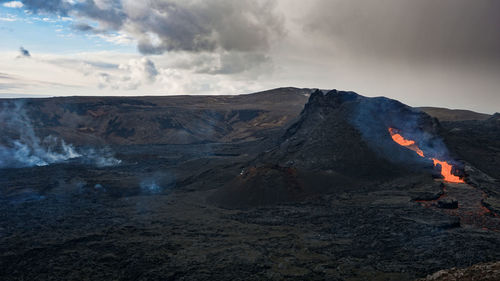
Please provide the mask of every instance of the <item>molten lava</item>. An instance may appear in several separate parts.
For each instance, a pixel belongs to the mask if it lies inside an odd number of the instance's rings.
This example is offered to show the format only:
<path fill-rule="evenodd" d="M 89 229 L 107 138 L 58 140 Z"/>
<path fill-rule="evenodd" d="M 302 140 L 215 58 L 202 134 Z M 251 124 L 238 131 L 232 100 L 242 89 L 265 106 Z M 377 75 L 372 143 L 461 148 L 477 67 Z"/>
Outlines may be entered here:
<path fill-rule="evenodd" d="M 463 183 L 464 181 L 457 176 L 453 175 L 452 172 L 452 165 L 451 165 L 444 161 L 441 161 L 435 158 L 432 158 L 434 165 L 435 166 L 439 164 L 441 167 L 441 173 L 446 181 L 456 183 Z"/>
<path fill-rule="evenodd" d="M 399 134 L 397 130 L 393 128 L 387 128 L 393 140 L 400 145 L 405 147 L 416 152 L 419 156 L 424 157 L 424 152 L 417 146 L 415 141 L 406 139 L 400 134 Z M 463 183 L 464 181 L 457 176 L 452 173 L 452 165 L 445 161 L 442 161 L 435 158 L 430 158 L 433 160 L 434 166 L 441 165 L 441 174 L 444 178 L 445 181 L 455 183 Z"/>
<path fill-rule="evenodd" d="M 391 128 L 388 128 L 389 131 L 393 140 L 400 145 L 406 147 L 411 150 L 415 151 L 416 153 L 422 157 L 424 157 L 424 154 L 422 150 L 416 145 L 415 141 L 406 139 L 398 133 L 397 132 L 395 129 Z"/>

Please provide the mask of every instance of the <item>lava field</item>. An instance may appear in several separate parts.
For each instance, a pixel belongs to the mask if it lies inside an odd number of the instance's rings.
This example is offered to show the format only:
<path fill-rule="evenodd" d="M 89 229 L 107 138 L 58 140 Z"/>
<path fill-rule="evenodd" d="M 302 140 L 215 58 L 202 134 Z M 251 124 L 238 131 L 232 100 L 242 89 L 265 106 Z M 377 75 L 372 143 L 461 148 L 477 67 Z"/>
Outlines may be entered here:
<path fill-rule="evenodd" d="M 0 99 L 0 280 L 399 280 L 447 280 L 458 273 L 479 280 L 499 280 L 500 234 L 500 115 L 461 113 L 450 115 L 447 109 L 413 108 L 388 98 L 368 98 L 352 92 L 281 88 L 248 95 L 233 96 L 113 97 L 78 97 L 35 99 Z"/>

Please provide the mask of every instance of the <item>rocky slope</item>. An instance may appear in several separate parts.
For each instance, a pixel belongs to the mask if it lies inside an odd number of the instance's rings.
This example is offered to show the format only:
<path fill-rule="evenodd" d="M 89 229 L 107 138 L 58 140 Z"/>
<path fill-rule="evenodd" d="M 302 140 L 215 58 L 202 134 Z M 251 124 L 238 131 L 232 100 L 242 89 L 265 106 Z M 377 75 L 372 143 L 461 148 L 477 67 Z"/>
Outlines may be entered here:
<path fill-rule="evenodd" d="M 473 111 L 468 110 L 452 109 L 432 107 L 419 107 L 420 110 L 442 121 L 455 121 L 478 120 L 485 120 L 491 117 L 491 115 L 482 113 L 478 113 Z"/>
<path fill-rule="evenodd" d="M 400 177 L 424 173 L 432 174 L 432 163 L 427 159 L 420 157 L 413 152 L 395 143 L 388 132 L 388 128 L 397 128 L 406 132 L 406 135 L 418 141 L 422 148 L 430 155 L 434 154 L 447 158 L 449 154 L 438 136 L 439 123 L 428 115 L 396 101 L 385 98 L 367 98 L 354 93 L 333 90 L 327 93 L 320 91 L 313 92 L 298 120 L 287 129 L 276 147 L 262 154 L 245 168 L 237 178 L 229 183 L 214 196 L 213 200 L 227 206 L 238 206 L 255 205 L 298 199 L 310 195 L 333 192 L 346 187 L 371 185 Z"/>
<path fill-rule="evenodd" d="M 421 281 L 450 281 L 465 280 L 488 281 L 494 281 L 499 280 L 500 276 L 500 262 L 495 262 L 491 263 L 479 264 L 464 268 L 454 268 L 442 270 L 439 271 L 422 279 L 418 279 Z"/>
<path fill-rule="evenodd" d="M 154 97 L 70 97 L 39 99 L 0 100 L 0 107 L 13 112 L 8 114 L 17 114 L 21 108 L 34 125 L 36 134 L 40 137 L 50 135 L 57 136 L 74 145 L 119 144 L 181 144 L 211 142 L 229 142 L 260 139 L 266 132 L 286 126 L 300 111 L 308 98 L 310 89 L 280 88 L 264 92 L 247 95 L 229 96 L 176 96 Z M 12 106 L 13 102 L 20 106 Z"/>

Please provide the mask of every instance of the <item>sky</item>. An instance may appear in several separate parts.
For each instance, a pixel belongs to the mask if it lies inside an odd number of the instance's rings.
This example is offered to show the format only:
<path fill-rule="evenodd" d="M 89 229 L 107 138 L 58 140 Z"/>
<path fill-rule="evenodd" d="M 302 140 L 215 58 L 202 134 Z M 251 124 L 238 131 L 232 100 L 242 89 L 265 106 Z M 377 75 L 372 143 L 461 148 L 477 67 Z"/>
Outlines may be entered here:
<path fill-rule="evenodd" d="M 118 96 L 200 94 L 242 94 L 279 87 L 294 87 L 351 90 L 366 96 L 388 96 L 413 106 L 433 106 L 468 109 L 488 113 L 500 112 L 500 1 L 494 0 L 266 0 L 44 0 L 0 1 L 0 97 L 71 96 L 75 95 Z"/>

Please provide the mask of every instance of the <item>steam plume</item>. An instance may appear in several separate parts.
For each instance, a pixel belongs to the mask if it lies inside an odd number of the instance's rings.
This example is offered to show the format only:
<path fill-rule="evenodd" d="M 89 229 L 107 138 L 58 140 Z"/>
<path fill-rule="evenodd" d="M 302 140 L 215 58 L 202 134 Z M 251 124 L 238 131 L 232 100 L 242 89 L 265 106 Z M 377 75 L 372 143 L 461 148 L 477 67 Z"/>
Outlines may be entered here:
<path fill-rule="evenodd" d="M 92 164 L 101 167 L 118 165 L 121 161 L 113 157 L 111 151 L 107 150 L 102 150 L 88 149 L 79 151 L 72 145 L 67 143 L 62 139 L 50 135 L 42 139 L 36 135 L 33 125 L 24 108 L 22 101 L 4 103 L 0 109 L 0 125 L 2 128 L 2 134 L 0 137 L 0 168 L 16 168 L 21 167 L 44 166 L 69 160 L 79 158 L 83 163 Z"/>

